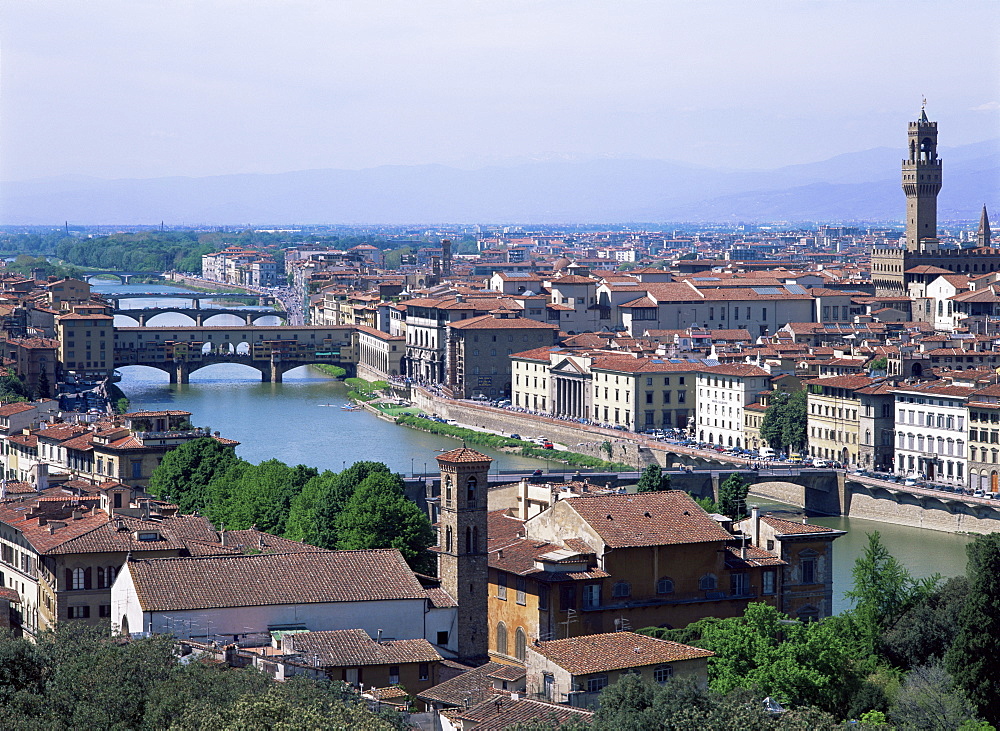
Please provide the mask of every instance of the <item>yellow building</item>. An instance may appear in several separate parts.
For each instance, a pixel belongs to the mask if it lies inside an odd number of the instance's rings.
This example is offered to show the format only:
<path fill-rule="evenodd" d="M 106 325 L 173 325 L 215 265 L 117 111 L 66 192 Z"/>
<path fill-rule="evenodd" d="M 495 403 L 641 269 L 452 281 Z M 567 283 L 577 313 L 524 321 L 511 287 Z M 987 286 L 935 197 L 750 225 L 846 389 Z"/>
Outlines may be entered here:
<path fill-rule="evenodd" d="M 848 375 L 807 380 L 807 408 L 809 451 L 810 457 L 838 462 L 846 466 L 857 464 L 860 444 L 860 396 L 855 391 L 872 385 L 875 381 L 868 376 Z"/>
<path fill-rule="evenodd" d="M 637 358 L 626 356 L 603 356 L 594 358 L 591 364 L 591 419 L 596 422 L 638 431 L 657 428 L 687 428 L 694 411 L 697 373 L 704 367 L 691 363 L 672 363 L 656 358 Z"/>
<path fill-rule="evenodd" d="M 89 376 L 100 377 L 112 372 L 114 364 L 114 336 L 113 317 L 106 313 L 106 307 L 98 305 L 74 305 L 71 312 L 57 317 L 56 324 L 59 343 L 59 357 L 63 370 Z"/>

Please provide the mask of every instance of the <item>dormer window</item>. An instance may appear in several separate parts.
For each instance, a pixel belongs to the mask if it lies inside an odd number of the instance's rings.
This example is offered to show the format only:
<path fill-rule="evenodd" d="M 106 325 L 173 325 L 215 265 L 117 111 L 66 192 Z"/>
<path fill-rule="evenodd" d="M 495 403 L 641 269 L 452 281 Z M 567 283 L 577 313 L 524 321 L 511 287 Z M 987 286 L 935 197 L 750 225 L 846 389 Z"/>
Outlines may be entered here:
<path fill-rule="evenodd" d="M 137 531 L 134 535 L 135 539 L 144 542 L 152 542 L 161 540 L 161 537 L 159 533 L 155 531 Z"/>

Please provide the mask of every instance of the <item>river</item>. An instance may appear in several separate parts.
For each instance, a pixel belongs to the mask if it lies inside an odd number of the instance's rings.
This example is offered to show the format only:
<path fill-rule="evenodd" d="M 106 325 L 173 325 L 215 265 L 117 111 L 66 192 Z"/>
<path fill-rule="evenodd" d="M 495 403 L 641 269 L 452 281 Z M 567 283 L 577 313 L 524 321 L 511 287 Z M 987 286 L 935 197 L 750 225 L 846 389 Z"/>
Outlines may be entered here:
<path fill-rule="evenodd" d="M 458 446 L 456 440 L 396 426 L 365 412 L 345 412 L 339 407 L 347 401 L 345 385 L 310 368 L 299 368 L 285 374 L 283 383 L 262 383 L 259 372 L 245 365 L 219 364 L 192 373 L 189 384 L 171 385 L 165 372 L 145 367 L 123 367 L 120 387 L 131 400 L 133 409 L 177 409 L 191 412 L 194 425 L 206 426 L 242 443 L 236 453 L 253 463 L 274 457 L 290 465 L 299 464 L 338 471 L 358 460 L 382 461 L 392 469 L 405 474 L 435 472 L 435 453 Z M 869 532 L 878 530 L 891 553 L 917 578 L 939 573 L 946 577 L 965 573 L 965 546 L 971 539 L 967 536 L 851 518 L 816 518 L 814 522 L 849 532 L 834 543 L 835 587 L 834 612 L 841 611 L 849 606 L 842 593 L 851 587 L 851 569 L 856 558 L 863 553 Z M 493 457 L 495 469 L 546 469 L 539 461 L 475 447 Z M 175 286 L 96 284 L 94 292 L 184 292 Z M 173 326 L 194 324 L 185 315 L 163 313 L 152 320 L 153 325 Z M 236 316 L 218 315 L 211 324 L 243 324 Z M 789 506 L 759 502 L 762 509 L 783 510 Z M 279 325 L 279 318 L 265 318 L 259 325 Z M 116 318 L 116 325 L 137 325 L 127 318 Z M 143 300 L 141 306 L 157 306 L 156 300 Z M 160 300 L 164 306 L 177 305 L 177 300 Z"/>

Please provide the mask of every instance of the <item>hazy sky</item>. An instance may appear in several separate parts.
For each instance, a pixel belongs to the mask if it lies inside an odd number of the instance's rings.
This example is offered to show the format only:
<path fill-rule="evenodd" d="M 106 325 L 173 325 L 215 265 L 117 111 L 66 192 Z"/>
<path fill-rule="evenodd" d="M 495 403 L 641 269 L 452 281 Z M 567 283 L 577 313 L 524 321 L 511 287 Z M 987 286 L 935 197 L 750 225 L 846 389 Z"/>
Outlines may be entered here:
<path fill-rule="evenodd" d="M 76 173 L 110 178 L 290 171 L 299 169 L 429 163 L 472 165 L 512 158 L 547 156 L 639 156 L 737 168 L 773 167 L 881 146 L 903 147 L 906 121 L 916 117 L 925 94 L 930 116 L 940 122 L 942 147 L 978 141 L 1000 135 L 1000 2 L 996 0 L 731 0 L 606 0 L 403 0 L 157 0 L 5 0 L 0 7 L 0 179 L 13 180 Z"/>

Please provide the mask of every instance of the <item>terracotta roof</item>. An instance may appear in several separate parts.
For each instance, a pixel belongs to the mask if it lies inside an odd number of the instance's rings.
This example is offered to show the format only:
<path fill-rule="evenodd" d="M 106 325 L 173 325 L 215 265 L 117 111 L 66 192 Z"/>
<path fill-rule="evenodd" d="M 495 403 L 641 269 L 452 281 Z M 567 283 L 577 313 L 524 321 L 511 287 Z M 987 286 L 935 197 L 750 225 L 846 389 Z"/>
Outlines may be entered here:
<path fill-rule="evenodd" d="M 509 665 L 503 664 L 496 670 L 490 673 L 488 677 L 499 680 L 514 681 L 520 680 L 526 676 L 526 671 L 524 667 L 519 665 Z"/>
<path fill-rule="evenodd" d="M 471 703 L 478 703 L 485 699 L 494 697 L 492 680 L 488 676 L 502 667 L 500 663 L 490 662 L 481 666 L 474 668 L 419 693 L 419 698 L 451 706 L 464 706 L 466 700 L 471 698 Z"/>
<path fill-rule="evenodd" d="M 12 588 L 6 587 L 0 589 L 0 599 L 15 603 L 21 603 L 20 594 Z"/>
<path fill-rule="evenodd" d="M 722 528 L 684 491 L 672 490 L 652 493 L 583 497 L 561 502 L 574 510 L 598 533 L 605 544 L 612 548 L 725 541 L 732 537 Z"/>
<path fill-rule="evenodd" d="M 529 648 L 573 675 L 582 675 L 710 657 L 715 654 L 710 651 L 665 640 L 661 640 L 631 632 L 611 632 L 563 639 L 540 642 Z"/>
<path fill-rule="evenodd" d="M 426 600 L 426 594 L 397 549 L 380 550 L 335 551 L 311 553 L 263 554 L 190 558 L 173 558 L 138 560 L 128 564 L 143 611 L 155 611 L 337 602 L 342 601 L 379 601 L 417 599 Z"/>
<path fill-rule="evenodd" d="M 366 666 L 438 661 L 443 658 L 426 639 L 386 640 L 377 643 L 362 629 L 347 629 L 343 630 L 317 631 L 293 634 L 285 638 L 285 648 L 293 653 L 318 657 L 321 666 Z"/>
<path fill-rule="evenodd" d="M 464 446 L 438 455 L 436 458 L 438 462 L 459 463 L 492 463 L 493 459 L 486 455 L 471 449 Z"/>
<path fill-rule="evenodd" d="M 778 535 L 792 535 L 810 533 L 816 533 L 841 534 L 842 532 L 823 526 L 786 520 L 767 515 L 761 517 L 761 520 L 776 530 Z"/>
<path fill-rule="evenodd" d="M 441 608 L 458 607 L 457 602 L 443 589 L 439 587 L 435 587 L 426 590 L 428 600 L 433 608 Z"/>
<path fill-rule="evenodd" d="M 558 728 L 564 723 L 589 720 L 593 716 L 593 712 L 564 705 L 524 698 L 514 700 L 508 696 L 501 696 L 496 699 L 488 699 L 466 710 L 461 710 L 453 714 L 455 718 L 472 723 L 477 731 L 500 731 L 522 724 L 543 722 L 548 728 Z"/>
<path fill-rule="evenodd" d="M 480 329 L 488 330 L 499 329 L 541 329 L 558 330 L 558 326 L 523 317 L 501 318 L 490 315 L 485 315 L 451 323 L 449 327 L 457 330 Z"/>
<path fill-rule="evenodd" d="M 11 416 L 16 414 L 34 410 L 37 406 L 34 404 L 21 402 L 5 404 L 4 406 L 0 407 L 0 417 L 4 417 Z"/>

